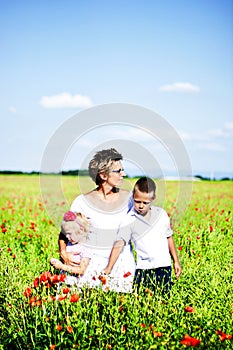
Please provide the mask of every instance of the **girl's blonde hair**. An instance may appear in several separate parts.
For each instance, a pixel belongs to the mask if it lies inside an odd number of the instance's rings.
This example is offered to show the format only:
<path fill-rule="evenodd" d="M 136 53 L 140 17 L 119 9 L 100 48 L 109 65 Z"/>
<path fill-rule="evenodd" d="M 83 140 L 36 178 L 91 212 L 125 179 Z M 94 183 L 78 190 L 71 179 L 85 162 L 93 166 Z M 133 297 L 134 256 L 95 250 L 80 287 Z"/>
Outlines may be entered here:
<path fill-rule="evenodd" d="M 90 223 L 86 216 L 80 212 L 75 212 L 69 211 L 64 214 L 63 219 L 61 225 L 61 232 L 66 235 L 68 233 L 72 230 L 77 234 L 81 232 L 84 233 L 88 234 L 90 230 Z"/>

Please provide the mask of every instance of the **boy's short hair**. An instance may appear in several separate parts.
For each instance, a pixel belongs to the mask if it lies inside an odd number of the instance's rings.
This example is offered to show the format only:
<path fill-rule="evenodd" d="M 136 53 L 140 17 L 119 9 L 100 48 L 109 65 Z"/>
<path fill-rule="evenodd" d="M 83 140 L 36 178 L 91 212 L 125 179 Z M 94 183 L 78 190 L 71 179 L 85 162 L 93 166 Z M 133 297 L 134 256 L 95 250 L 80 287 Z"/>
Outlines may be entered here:
<path fill-rule="evenodd" d="M 133 196 L 136 190 L 139 190 L 141 192 L 148 193 L 153 192 L 153 193 L 155 197 L 156 189 L 156 185 L 154 181 L 150 178 L 145 176 L 140 178 L 139 178 L 135 184 L 134 187 L 133 192 Z"/>

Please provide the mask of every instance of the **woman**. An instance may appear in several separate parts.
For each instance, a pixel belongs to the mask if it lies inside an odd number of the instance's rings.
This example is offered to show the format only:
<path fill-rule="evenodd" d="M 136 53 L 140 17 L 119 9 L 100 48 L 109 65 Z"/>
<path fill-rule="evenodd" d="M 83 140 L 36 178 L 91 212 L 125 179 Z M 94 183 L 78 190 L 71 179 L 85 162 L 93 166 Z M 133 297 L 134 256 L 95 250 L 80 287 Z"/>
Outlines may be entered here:
<path fill-rule="evenodd" d="M 102 282 L 104 288 L 108 288 L 115 291 L 130 292 L 132 288 L 133 277 L 135 270 L 135 263 L 132 252 L 130 250 L 129 246 L 124 249 L 105 285 L 105 277 L 101 278 L 101 272 L 107 265 L 112 246 L 115 240 L 118 227 L 124 216 L 130 208 L 130 192 L 125 190 L 119 189 L 123 181 L 125 174 L 121 161 L 123 157 L 116 149 L 112 148 L 97 152 L 89 164 L 89 174 L 92 180 L 96 183 L 97 187 L 85 195 L 81 194 L 73 201 L 70 210 L 76 212 L 81 212 L 90 220 L 91 228 L 88 244 L 93 252 L 93 257 L 82 280 L 91 287 L 97 286 Z M 65 250 L 66 244 L 60 235 L 59 244 L 61 257 L 66 264 L 71 262 Z"/>

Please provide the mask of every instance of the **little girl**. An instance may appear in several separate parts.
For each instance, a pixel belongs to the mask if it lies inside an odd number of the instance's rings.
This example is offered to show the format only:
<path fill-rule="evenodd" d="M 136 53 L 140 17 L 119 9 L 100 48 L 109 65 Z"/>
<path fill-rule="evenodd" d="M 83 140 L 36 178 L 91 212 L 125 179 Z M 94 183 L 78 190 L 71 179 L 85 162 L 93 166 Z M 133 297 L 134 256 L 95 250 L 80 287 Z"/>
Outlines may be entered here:
<path fill-rule="evenodd" d="M 61 231 L 64 235 L 68 241 L 66 248 L 66 253 L 74 253 L 72 260 L 76 262 L 78 266 L 66 265 L 61 261 L 55 258 L 50 259 L 50 263 L 54 268 L 63 270 L 73 275 L 67 275 L 65 282 L 66 284 L 71 285 L 75 284 L 80 285 L 81 279 L 87 268 L 91 259 L 91 253 L 85 245 L 89 231 L 90 231 L 90 225 L 87 219 L 83 214 L 69 211 L 64 214 L 63 220 L 61 224 Z"/>

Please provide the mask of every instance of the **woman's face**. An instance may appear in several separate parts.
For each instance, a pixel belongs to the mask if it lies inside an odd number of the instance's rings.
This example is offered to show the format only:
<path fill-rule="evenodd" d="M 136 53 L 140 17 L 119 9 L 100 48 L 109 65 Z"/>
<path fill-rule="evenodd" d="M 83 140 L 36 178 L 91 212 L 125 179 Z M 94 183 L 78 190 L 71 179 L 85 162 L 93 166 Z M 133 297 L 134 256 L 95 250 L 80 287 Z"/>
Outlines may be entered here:
<path fill-rule="evenodd" d="M 113 186 L 113 187 L 117 187 L 121 185 L 126 174 L 122 166 L 122 164 L 120 160 L 116 161 L 114 161 L 110 170 L 107 178 L 107 182 Z"/>

